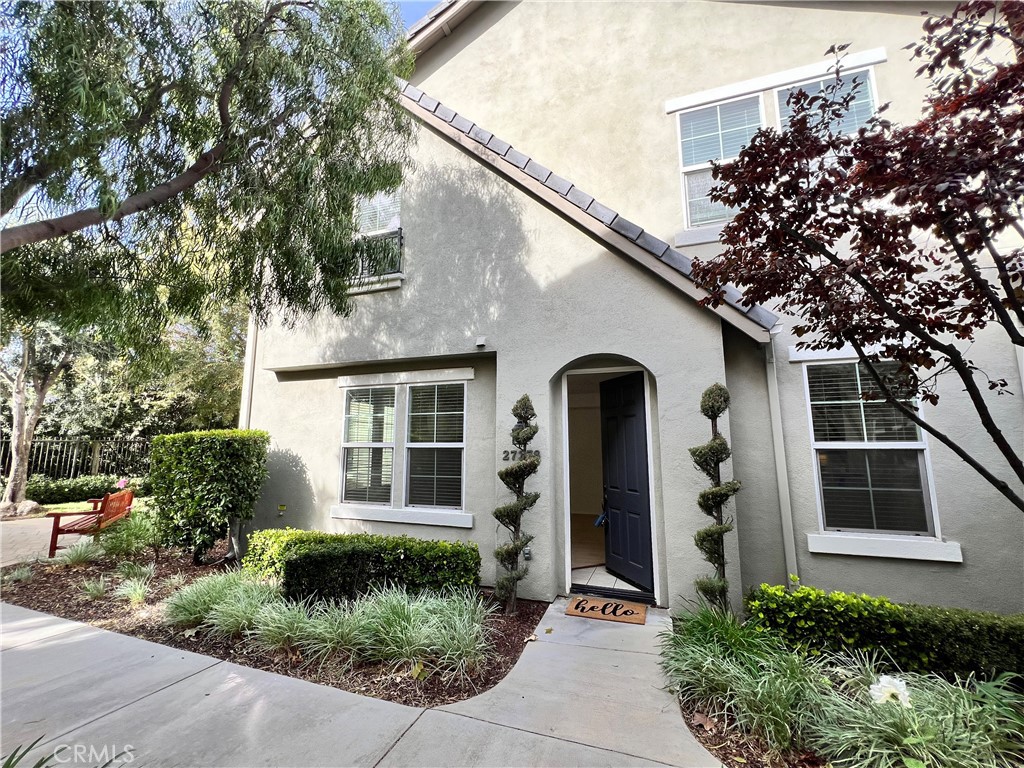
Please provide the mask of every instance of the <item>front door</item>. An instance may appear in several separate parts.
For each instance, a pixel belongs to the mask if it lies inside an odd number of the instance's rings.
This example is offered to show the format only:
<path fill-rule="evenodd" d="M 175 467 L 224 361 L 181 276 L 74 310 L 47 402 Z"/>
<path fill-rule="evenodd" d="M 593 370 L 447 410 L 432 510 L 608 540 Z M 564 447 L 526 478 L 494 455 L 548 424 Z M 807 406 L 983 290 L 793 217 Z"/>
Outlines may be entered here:
<path fill-rule="evenodd" d="M 603 477 L 607 520 L 606 541 L 606 570 L 648 592 L 653 592 L 653 561 L 651 527 L 651 506 L 648 472 L 644 372 L 636 372 L 601 382 L 600 390 L 602 428 Z"/>

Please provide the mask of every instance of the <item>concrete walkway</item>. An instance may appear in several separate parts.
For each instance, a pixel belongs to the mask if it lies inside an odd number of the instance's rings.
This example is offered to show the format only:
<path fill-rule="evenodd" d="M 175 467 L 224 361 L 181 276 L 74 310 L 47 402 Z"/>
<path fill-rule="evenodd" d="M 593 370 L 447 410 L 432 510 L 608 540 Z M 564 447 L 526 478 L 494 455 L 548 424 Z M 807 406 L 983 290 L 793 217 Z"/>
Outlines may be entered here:
<path fill-rule="evenodd" d="M 7 520 L 0 522 L 0 566 L 6 566 L 38 559 L 46 559 L 53 522 L 51 518 L 36 518 Z M 69 546 L 82 537 L 75 535 L 63 535 L 58 544 L 63 547 Z"/>
<path fill-rule="evenodd" d="M 96 765 L 131 745 L 134 763 L 149 766 L 677 766 L 692 768 L 721 766 L 690 736 L 672 696 L 665 691 L 657 664 L 656 635 L 669 624 L 663 611 L 650 611 L 647 626 L 618 624 L 564 616 L 565 600 L 553 603 L 513 671 L 496 687 L 473 699 L 434 709 L 418 709 L 369 698 L 104 631 L 7 604 L 0 604 L 0 649 L 2 754 L 44 735 L 44 742 L 25 763 L 64 744 L 72 746 L 67 764 Z"/>

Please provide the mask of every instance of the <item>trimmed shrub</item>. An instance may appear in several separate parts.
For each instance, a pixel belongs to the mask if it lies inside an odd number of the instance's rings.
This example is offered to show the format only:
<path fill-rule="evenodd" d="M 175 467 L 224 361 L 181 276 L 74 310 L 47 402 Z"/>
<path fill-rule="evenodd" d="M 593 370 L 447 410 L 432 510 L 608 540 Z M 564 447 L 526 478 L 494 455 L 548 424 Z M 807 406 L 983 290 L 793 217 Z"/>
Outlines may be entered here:
<path fill-rule="evenodd" d="M 972 675 L 988 679 L 1003 672 L 1024 673 L 1024 614 L 1005 616 L 991 613 L 889 602 L 887 598 L 826 591 L 805 586 L 790 591 L 784 586 L 763 584 L 746 597 L 746 608 L 753 625 L 778 637 L 790 647 L 810 656 L 828 652 L 884 652 L 900 670 L 931 672 L 951 678 Z"/>
<path fill-rule="evenodd" d="M 33 475 L 27 480 L 26 498 L 36 501 L 42 505 L 86 501 L 93 498 L 102 498 L 106 493 L 118 491 L 116 485 L 120 478 L 113 475 L 84 475 L 70 479 L 52 479 L 43 475 Z"/>
<path fill-rule="evenodd" d="M 266 463 L 269 434 L 258 430 L 217 430 L 156 436 L 152 444 L 150 477 L 160 533 L 164 543 L 191 551 L 196 563 L 220 539 L 224 537 L 232 520 L 250 520 L 267 474 Z"/>
<path fill-rule="evenodd" d="M 297 601 L 311 596 L 330 600 L 352 599 L 378 584 L 394 584 L 415 591 L 478 585 L 481 556 L 476 544 L 368 534 L 332 534 L 323 532 L 280 529 L 257 531 L 249 537 L 249 550 L 243 562 L 243 569 L 260 578 L 282 578 L 286 597 Z"/>

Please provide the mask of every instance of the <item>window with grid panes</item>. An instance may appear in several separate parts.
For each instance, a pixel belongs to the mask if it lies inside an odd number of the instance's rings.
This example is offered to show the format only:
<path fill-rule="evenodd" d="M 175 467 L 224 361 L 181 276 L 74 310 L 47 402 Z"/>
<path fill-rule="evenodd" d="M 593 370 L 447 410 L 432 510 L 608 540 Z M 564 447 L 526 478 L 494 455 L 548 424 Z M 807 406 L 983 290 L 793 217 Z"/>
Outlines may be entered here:
<path fill-rule="evenodd" d="M 709 194 L 711 188 L 715 186 L 710 165 L 711 160 L 727 160 L 735 158 L 762 124 L 760 94 L 686 111 L 679 114 L 683 183 L 683 190 L 686 204 L 687 226 L 697 227 L 725 221 L 731 218 L 733 211 L 725 205 L 711 201 Z"/>
<path fill-rule="evenodd" d="M 409 403 L 407 451 L 407 504 L 413 506 L 461 508 L 465 409 L 465 386 L 461 383 L 451 384 L 419 385 L 409 386 Z"/>
<path fill-rule="evenodd" d="M 396 387 L 376 387 L 347 390 L 344 423 L 342 501 L 387 505 L 392 503 L 393 460 L 394 456 Z"/>
<path fill-rule="evenodd" d="M 869 69 L 849 73 L 843 72 L 841 82 L 832 97 L 839 99 L 851 93 L 856 88 L 854 99 L 849 109 L 832 127 L 838 134 L 852 134 L 872 117 L 875 111 L 874 100 L 871 87 Z M 780 126 L 785 129 L 788 125 L 793 113 L 792 107 L 788 103 L 790 95 L 798 91 L 803 91 L 811 96 L 819 94 L 827 87 L 835 84 L 835 76 L 829 77 L 783 88 L 776 91 L 776 96 Z"/>
<path fill-rule="evenodd" d="M 865 365 L 857 363 L 809 364 L 806 370 L 813 445 L 817 466 L 818 483 L 825 530 L 860 531 L 909 534 L 932 534 L 933 525 L 923 439 L 917 426 L 891 405 L 881 400 L 864 400 L 863 395 L 879 392 Z M 898 367 L 893 363 L 882 363 L 876 367 L 883 376 L 894 375 Z"/>

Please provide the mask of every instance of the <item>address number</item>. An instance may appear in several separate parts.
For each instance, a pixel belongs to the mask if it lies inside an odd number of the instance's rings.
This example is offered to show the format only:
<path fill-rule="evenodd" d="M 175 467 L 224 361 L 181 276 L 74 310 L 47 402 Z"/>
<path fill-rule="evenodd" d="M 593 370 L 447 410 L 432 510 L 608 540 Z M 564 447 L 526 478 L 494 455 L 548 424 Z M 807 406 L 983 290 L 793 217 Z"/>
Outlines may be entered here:
<path fill-rule="evenodd" d="M 540 450 L 506 450 L 502 452 L 502 461 L 518 461 L 526 459 L 529 456 L 534 456 L 539 459 L 541 456 Z"/>

